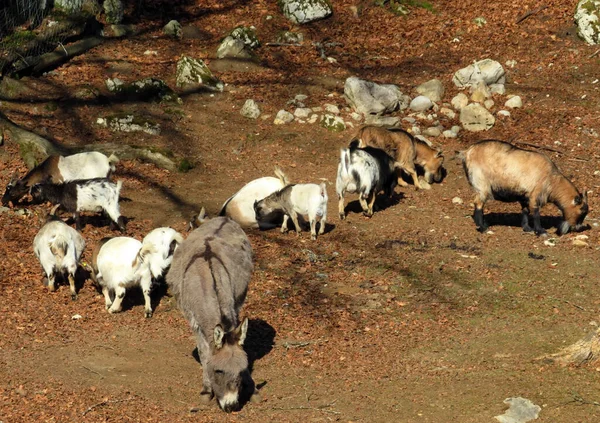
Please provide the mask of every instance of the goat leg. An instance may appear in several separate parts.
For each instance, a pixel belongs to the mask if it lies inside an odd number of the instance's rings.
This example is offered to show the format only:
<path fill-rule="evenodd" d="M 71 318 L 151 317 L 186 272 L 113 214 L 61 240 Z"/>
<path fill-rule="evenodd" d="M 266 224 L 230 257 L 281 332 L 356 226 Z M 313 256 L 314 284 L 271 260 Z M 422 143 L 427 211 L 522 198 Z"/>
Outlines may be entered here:
<path fill-rule="evenodd" d="M 121 286 L 118 286 L 115 290 L 115 298 L 112 304 L 108 310 L 108 312 L 112 314 L 120 312 L 122 308 L 121 305 L 123 299 L 125 295 L 126 291 L 125 287 Z"/>
<path fill-rule="evenodd" d="M 300 224 L 299 226 L 298 220 L 297 213 L 293 211 L 292 210 L 291 216 L 290 216 L 295 227 L 297 235 L 300 235 L 301 231 Z"/>
<path fill-rule="evenodd" d="M 76 291 L 74 276 L 70 273 L 69 272 L 68 277 L 70 288 L 71 296 L 72 300 L 76 300 L 78 297 Z"/>
<path fill-rule="evenodd" d="M 75 221 L 76 229 L 77 231 L 81 231 L 82 227 L 81 228 L 80 213 L 81 212 L 77 211 L 75 213 L 74 211 L 73 217 Z"/>
<path fill-rule="evenodd" d="M 286 233 L 288 230 L 288 223 L 289 217 L 286 213 L 285 215 L 284 213 L 283 220 L 281 228 L 281 233 Z"/>

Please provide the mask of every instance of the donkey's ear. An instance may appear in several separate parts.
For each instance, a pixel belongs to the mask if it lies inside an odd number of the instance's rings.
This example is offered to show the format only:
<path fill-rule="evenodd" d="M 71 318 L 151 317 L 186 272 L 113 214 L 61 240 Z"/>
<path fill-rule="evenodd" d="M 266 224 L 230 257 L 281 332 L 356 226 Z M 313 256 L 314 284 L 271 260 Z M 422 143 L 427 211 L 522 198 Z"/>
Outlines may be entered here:
<path fill-rule="evenodd" d="M 225 333 L 225 332 L 220 324 L 215 327 L 213 335 L 214 337 L 214 342 L 216 349 L 220 349 L 223 345 L 223 341 Z"/>
<path fill-rule="evenodd" d="M 246 338 L 248 326 L 248 318 L 245 318 L 243 322 L 235 329 L 235 333 L 237 340 L 238 344 L 242 347 L 244 343 Z"/>

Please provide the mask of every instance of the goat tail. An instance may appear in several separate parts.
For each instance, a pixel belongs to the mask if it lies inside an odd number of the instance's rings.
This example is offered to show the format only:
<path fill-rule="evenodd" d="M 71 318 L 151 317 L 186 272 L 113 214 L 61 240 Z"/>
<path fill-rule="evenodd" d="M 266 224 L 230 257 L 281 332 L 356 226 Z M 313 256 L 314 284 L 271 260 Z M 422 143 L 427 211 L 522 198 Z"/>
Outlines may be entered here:
<path fill-rule="evenodd" d="M 117 196 L 120 196 L 120 192 L 122 187 L 123 182 L 120 180 L 116 182 L 116 188 Z"/>
<path fill-rule="evenodd" d="M 138 269 L 145 260 L 146 256 L 153 253 L 154 253 L 158 252 L 153 244 L 144 244 L 140 249 L 137 254 L 133 262 L 132 263 L 132 267 L 134 271 Z"/>
<path fill-rule="evenodd" d="M 276 166 L 274 171 L 275 175 L 279 178 L 283 185 L 286 186 L 290 184 L 290 182 L 287 176 L 282 170 L 282 169 L 277 166 Z"/>
<path fill-rule="evenodd" d="M 340 162 L 342 170 L 342 174 L 345 175 L 349 174 L 350 168 L 352 162 L 351 157 L 351 150 L 349 149 L 344 148 L 340 149 Z"/>
<path fill-rule="evenodd" d="M 52 253 L 56 258 L 58 263 L 61 263 L 65 256 L 69 247 L 69 242 L 67 238 L 62 234 L 56 234 L 51 240 L 48 245 Z"/>
<path fill-rule="evenodd" d="M 322 197 L 326 198 L 327 196 L 326 184 L 324 181 L 319 185 L 320 189 L 320 193 L 321 197 Z"/>
<path fill-rule="evenodd" d="M 456 158 L 460 160 L 464 163 L 466 160 L 466 150 L 459 150 L 461 151 L 455 150 L 455 158 Z"/>

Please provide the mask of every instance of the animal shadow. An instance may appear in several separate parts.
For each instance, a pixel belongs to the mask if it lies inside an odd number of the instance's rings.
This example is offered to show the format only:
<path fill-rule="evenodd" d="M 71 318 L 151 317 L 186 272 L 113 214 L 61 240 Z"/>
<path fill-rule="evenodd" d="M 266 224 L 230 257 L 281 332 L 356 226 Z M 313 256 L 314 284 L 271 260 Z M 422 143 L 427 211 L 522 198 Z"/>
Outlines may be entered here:
<path fill-rule="evenodd" d="M 390 198 L 383 194 L 377 197 L 373 208 L 375 212 L 381 211 L 393 206 L 399 204 L 401 200 L 405 197 L 403 193 L 393 192 Z M 360 214 L 364 212 L 363 211 L 359 200 L 349 201 L 344 210 L 346 215 L 350 213 Z"/>
<path fill-rule="evenodd" d="M 484 216 L 484 220 L 490 227 L 495 226 L 521 227 L 521 213 L 489 213 Z M 561 218 L 557 216 L 541 216 L 541 224 L 544 229 L 557 228 L 561 221 Z M 533 225 L 533 220 L 531 215 L 529 216 L 530 225 Z"/>

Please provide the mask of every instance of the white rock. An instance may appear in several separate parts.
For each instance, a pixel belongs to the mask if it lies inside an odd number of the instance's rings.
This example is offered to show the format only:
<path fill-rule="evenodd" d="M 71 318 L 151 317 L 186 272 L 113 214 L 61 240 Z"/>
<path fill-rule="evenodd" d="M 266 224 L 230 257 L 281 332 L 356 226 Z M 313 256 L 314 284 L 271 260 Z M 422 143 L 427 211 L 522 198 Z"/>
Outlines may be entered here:
<path fill-rule="evenodd" d="M 423 132 L 423 135 L 427 136 L 438 137 L 442 134 L 441 130 L 437 127 L 428 127 L 430 128 L 426 128 Z"/>
<path fill-rule="evenodd" d="M 505 89 L 505 85 L 503 84 L 490 84 L 489 87 L 491 93 L 494 94 L 504 95 L 506 90 Z"/>
<path fill-rule="evenodd" d="M 96 122 L 98 125 L 106 127 L 107 125 L 107 120 L 103 118 L 97 118 L 97 120 Z"/>
<path fill-rule="evenodd" d="M 403 118 L 402 117 L 402 121 L 407 123 L 412 124 L 416 123 L 416 119 L 412 117 L 408 116 Z"/>
<path fill-rule="evenodd" d="M 455 197 L 452 199 L 452 203 L 455 204 L 459 204 L 457 205 L 463 204 L 463 200 L 459 197 Z"/>
<path fill-rule="evenodd" d="M 506 117 L 510 117 L 511 115 L 512 114 L 508 111 L 504 110 L 501 110 L 497 112 L 498 117 L 499 116 Z"/>
<path fill-rule="evenodd" d="M 421 134 L 421 129 L 417 126 L 413 126 L 410 131 L 412 134 L 416 136 Z"/>
<path fill-rule="evenodd" d="M 529 400 L 521 397 L 505 398 L 504 403 L 508 405 L 509 409 L 502 415 L 495 416 L 493 417 L 501 423 L 525 423 L 537 419 L 542 408 L 540 406 L 536 405 Z"/>
<path fill-rule="evenodd" d="M 114 92 L 118 91 L 122 88 L 124 84 L 123 81 L 118 78 L 114 78 L 110 79 L 110 78 L 105 81 L 107 88 L 110 92 Z"/>
<path fill-rule="evenodd" d="M 507 60 L 505 63 L 507 67 L 513 68 L 517 65 L 517 61 L 515 60 Z"/>
<path fill-rule="evenodd" d="M 510 108 L 521 108 L 522 106 L 522 101 L 520 96 L 514 96 L 510 98 L 505 102 L 504 106 Z"/>
<path fill-rule="evenodd" d="M 580 235 L 575 236 L 575 239 L 585 240 L 589 239 L 589 236 L 584 234 L 580 234 Z"/>
<path fill-rule="evenodd" d="M 73 321 L 74 320 L 78 320 L 83 318 L 80 314 L 76 314 L 71 317 Z"/>
<path fill-rule="evenodd" d="M 319 113 L 323 111 L 323 108 L 319 106 L 315 107 L 312 107 L 311 110 L 316 113 Z"/>
<path fill-rule="evenodd" d="M 335 132 L 339 132 L 345 130 L 346 126 L 344 120 L 340 117 L 335 115 L 329 114 L 324 114 L 321 118 L 320 125 L 329 130 Z"/>
<path fill-rule="evenodd" d="M 425 111 L 430 109 L 433 105 L 432 101 L 428 98 L 428 97 L 422 95 L 415 97 L 410 103 L 409 108 L 414 111 L 419 112 Z"/>
<path fill-rule="evenodd" d="M 335 114 L 339 114 L 340 112 L 339 108 L 335 105 L 331 104 L 324 104 L 325 111 L 329 113 Z"/>
<path fill-rule="evenodd" d="M 424 96 L 428 98 L 433 102 L 437 102 L 441 101 L 444 95 L 445 90 L 443 85 L 441 81 L 437 79 L 433 79 L 420 85 L 416 89 L 417 93 Z"/>
<path fill-rule="evenodd" d="M 289 123 L 293 121 L 294 120 L 294 116 L 293 114 L 289 112 L 284 110 L 280 110 L 277 114 L 275 118 L 274 123 L 276 125 L 280 125 Z"/>
<path fill-rule="evenodd" d="M 473 132 L 488 130 L 493 127 L 495 120 L 494 116 L 489 113 L 483 106 L 477 103 L 472 103 L 461 109 L 460 116 L 460 121 L 464 129 Z"/>
<path fill-rule="evenodd" d="M 231 36 L 227 36 L 222 42 L 218 48 L 217 53 L 217 58 L 227 58 L 248 59 L 252 57 L 250 52 L 246 48 L 246 44 L 242 40 L 235 38 Z"/>
<path fill-rule="evenodd" d="M 353 111 L 350 115 L 350 117 L 354 120 L 358 122 L 362 121 L 363 118 L 361 114 L 354 112 Z"/>
<path fill-rule="evenodd" d="M 383 114 L 392 112 L 398 109 L 406 108 L 406 96 L 401 92 L 397 86 L 389 84 L 384 85 L 380 85 L 370 81 L 362 80 L 356 77 L 350 77 L 345 80 L 344 94 L 349 104 L 355 111 L 364 115 L 373 114 Z"/>
<path fill-rule="evenodd" d="M 308 95 L 302 94 L 297 94 L 294 99 L 295 100 L 301 102 L 305 101 L 308 97 Z"/>
<path fill-rule="evenodd" d="M 313 112 L 311 108 L 296 108 L 294 112 L 294 116 L 301 119 L 308 118 L 312 113 Z"/>
<path fill-rule="evenodd" d="M 250 99 L 247 99 L 240 111 L 240 114 L 245 117 L 253 119 L 257 119 L 260 115 L 260 109 L 254 100 Z"/>
<path fill-rule="evenodd" d="M 284 15 L 293 22 L 298 24 L 302 24 L 325 18 L 331 15 L 333 11 L 329 2 L 325 0 L 280 0 L 278 3 Z"/>
<path fill-rule="evenodd" d="M 468 97 L 463 93 L 458 93 L 451 101 L 452 106 L 458 111 L 459 111 L 464 107 L 468 105 L 469 101 Z"/>
<path fill-rule="evenodd" d="M 452 126 L 450 130 L 456 135 L 458 135 L 462 128 L 460 126 L 456 125 Z"/>
<path fill-rule="evenodd" d="M 224 84 L 219 79 L 215 77 L 205 63 L 200 59 L 194 59 L 183 55 L 177 62 L 176 79 L 176 83 L 178 87 L 192 85 L 190 86 L 201 85 L 209 89 L 222 92 L 224 88 Z"/>
<path fill-rule="evenodd" d="M 472 101 L 483 103 L 486 99 L 490 98 L 492 94 L 487 86 L 484 81 L 480 81 L 471 87 L 473 88 L 471 98 Z"/>
<path fill-rule="evenodd" d="M 494 105 L 495 104 L 494 100 L 490 99 L 488 99 L 483 102 L 485 103 L 483 103 L 486 108 L 486 109 L 490 110 Z"/>
<path fill-rule="evenodd" d="M 439 113 L 445 116 L 450 119 L 454 119 L 456 116 L 456 115 L 455 111 L 446 107 L 442 107 L 441 109 L 440 107 Z"/>
<path fill-rule="evenodd" d="M 151 50 L 147 50 L 142 54 L 147 55 L 151 55 L 156 56 L 158 55 L 157 51 Z"/>
<path fill-rule="evenodd" d="M 317 120 L 318 120 L 319 116 L 318 114 L 314 114 L 309 118 L 308 123 L 314 124 Z"/>
<path fill-rule="evenodd" d="M 453 82 L 457 87 L 462 88 L 470 86 L 480 81 L 484 81 L 487 85 L 497 83 L 505 83 L 505 71 L 500 63 L 491 59 L 484 59 L 473 64 L 456 72 L 453 77 Z"/>
<path fill-rule="evenodd" d="M 446 130 L 441 134 L 446 138 L 455 138 L 458 136 L 450 130 Z"/>
<path fill-rule="evenodd" d="M 391 127 L 395 126 L 399 126 L 400 121 L 400 117 L 389 116 L 385 116 L 367 115 L 365 118 L 365 123 L 369 125 L 382 126 Z"/>
<path fill-rule="evenodd" d="M 578 34 L 586 43 L 591 45 L 600 43 L 600 0 L 580 0 L 577 6 L 574 18 L 578 29 Z"/>

